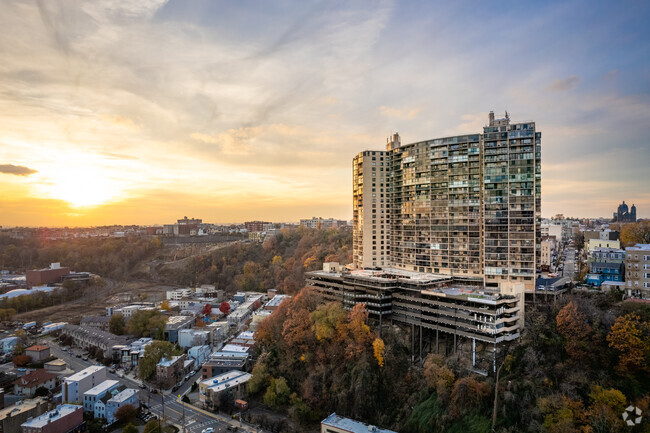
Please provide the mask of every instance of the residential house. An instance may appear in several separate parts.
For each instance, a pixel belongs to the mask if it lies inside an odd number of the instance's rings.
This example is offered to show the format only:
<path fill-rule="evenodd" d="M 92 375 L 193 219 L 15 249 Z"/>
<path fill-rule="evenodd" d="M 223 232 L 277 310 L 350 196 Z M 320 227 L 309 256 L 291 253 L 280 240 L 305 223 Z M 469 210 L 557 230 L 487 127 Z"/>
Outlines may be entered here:
<path fill-rule="evenodd" d="M 185 375 L 184 366 L 184 362 L 186 359 L 186 355 L 175 356 L 170 358 L 164 358 L 157 364 L 156 371 L 156 378 L 158 381 L 166 386 L 170 386 L 175 383 L 176 383 Z"/>
<path fill-rule="evenodd" d="M 24 375 L 14 381 L 14 394 L 26 397 L 33 397 L 38 388 L 43 387 L 50 391 L 57 387 L 57 374 L 49 372 L 44 369 L 38 369 Z"/>
<path fill-rule="evenodd" d="M 135 389 L 128 388 L 115 395 L 107 401 L 106 406 L 106 419 L 108 424 L 111 424 L 116 421 L 115 414 L 118 409 L 126 405 L 132 405 L 137 409 L 139 406 L 139 400 L 138 391 Z"/>
<path fill-rule="evenodd" d="M 115 380 L 105 380 L 89 390 L 83 393 L 83 403 L 84 411 L 90 412 L 94 412 L 95 403 L 100 399 L 113 390 L 117 389 L 119 385 L 119 381 Z"/>

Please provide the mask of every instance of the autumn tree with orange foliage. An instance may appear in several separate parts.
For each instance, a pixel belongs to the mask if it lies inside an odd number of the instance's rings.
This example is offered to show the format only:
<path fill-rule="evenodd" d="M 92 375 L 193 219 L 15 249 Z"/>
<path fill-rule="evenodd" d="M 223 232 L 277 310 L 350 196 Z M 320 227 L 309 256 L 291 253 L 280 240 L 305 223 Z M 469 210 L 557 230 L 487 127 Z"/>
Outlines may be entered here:
<path fill-rule="evenodd" d="M 414 382 L 405 383 L 412 369 L 405 352 L 404 346 L 389 335 L 389 341 L 379 337 L 368 325 L 368 312 L 364 304 L 360 304 L 347 311 L 337 302 L 324 303 L 320 295 L 312 289 L 303 289 L 298 295 L 284 301 L 258 328 L 257 339 L 260 356 L 254 369 L 249 391 L 257 393 L 270 403 L 277 404 L 277 380 L 285 380 L 291 396 L 289 400 L 282 400 L 290 414 L 300 423 L 318 422 L 327 412 L 337 411 L 385 425 L 393 422 L 401 408 L 397 400 L 413 390 Z M 381 396 L 367 399 L 368 395 Z"/>
<path fill-rule="evenodd" d="M 589 338 L 592 332 L 591 328 L 587 322 L 586 316 L 579 310 L 574 302 L 570 302 L 560 310 L 556 318 L 556 323 L 558 331 L 566 340 L 565 349 L 569 356 L 576 360 L 582 360 L 589 355 Z"/>
<path fill-rule="evenodd" d="M 617 318 L 608 335 L 607 340 L 610 346 L 618 352 L 619 358 L 618 368 L 624 372 L 630 372 L 650 369 L 650 324 L 641 320 L 640 316 L 634 313 L 630 313 Z"/>

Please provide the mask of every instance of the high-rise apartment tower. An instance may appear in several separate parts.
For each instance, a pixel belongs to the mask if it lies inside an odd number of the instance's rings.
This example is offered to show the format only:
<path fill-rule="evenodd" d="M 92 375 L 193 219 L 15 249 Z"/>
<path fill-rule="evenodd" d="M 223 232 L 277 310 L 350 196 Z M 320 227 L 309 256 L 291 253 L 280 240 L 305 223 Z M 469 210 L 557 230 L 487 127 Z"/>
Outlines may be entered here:
<path fill-rule="evenodd" d="M 434 139 L 402 145 L 398 133 L 390 137 L 385 151 L 364 151 L 353 159 L 353 190 L 354 268 L 388 267 L 481 280 L 486 287 L 498 287 L 500 282 L 522 282 L 528 292 L 534 290 L 536 266 L 540 252 L 541 176 L 541 133 L 536 130 L 534 122 L 512 123 L 507 113 L 504 118 L 496 119 L 491 111 L 488 124 L 481 133 Z"/>

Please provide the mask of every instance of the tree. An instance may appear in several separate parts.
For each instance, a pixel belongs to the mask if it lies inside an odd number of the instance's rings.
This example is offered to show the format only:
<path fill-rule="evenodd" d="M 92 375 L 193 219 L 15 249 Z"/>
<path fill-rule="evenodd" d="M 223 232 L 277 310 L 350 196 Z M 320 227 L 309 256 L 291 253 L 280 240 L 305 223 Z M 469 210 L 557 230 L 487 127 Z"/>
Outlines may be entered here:
<path fill-rule="evenodd" d="M 567 353 L 573 358 L 577 360 L 584 359 L 589 353 L 589 338 L 592 330 L 588 323 L 585 315 L 579 311 L 575 303 L 572 301 L 561 309 L 556 318 L 556 323 L 558 331 L 566 340 L 565 348 Z"/>
<path fill-rule="evenodd" d="M 627 400 L 621 391 L 612 388 L 606 389 L 596 385 L 592 387 L 592 391 L 589 395 L 592 402 L 588 412 L 588 418 L 594 432 L 600 432 L 621 431 L 623 426 L 621 415 L 627 405 Z"/>
<path fill-rule="evenodd" d="M 259 300 L 255 300 L 252 306 L 253 311 L 258 310 L 261 306 L 261 302 Z"/>
<path fill-rule="evenodd" d="M 139 433 L 139 432 L 138 428 L 131 423 L 128 423 L 124 428 L 121 433 Z"/>
<path fill-rule="evenodd" d="M 554 394 L 550 396 L 538 399 L 537 405 L 544 417 L 543 426 L 546 431 L 554 433 L 575 432 L 585 431 L 583 428 L 585 423 L 586 413 L 582 402 L 574 400 L 562 395 Z"/>
<path fill-rule="evenodd" d="M 258 362 L 255 366 L 252 371 L 252 375 L 251 379 L 247 382 L 246 386 L 248 393 L 255 395 L 262 391 L 268 384 L 269 376 L 266 365 L 262 362 Z"/>
<path fill-rule="evenodd" d="M 144 354 L 138 365 L 139 377 L 144 380 L 150 379 L 154 374 L 156 370 L 156 366 L 163 357 L 166 358 L 177 355 L 181 353 L 172 343 L 164 341 L 153 341 L 152 343 L 146 346 Z"/>
<path fill-rule="evenodd" d="M 283 376 L 277 379 L 272 378 L 263 399 L 265 404 L 270 407 L 278 409 L 289 403 L 291 393 L 286 380 Z"/>
<path fill-rule="evenodd" d="M 221 303 L 219 309 L 223 314 L 229 314 L 230 310 L 230 305 L 229 303 L 224 301 L 224 302 Z"/>
<path fill-rule="evenodd" d="M 143 433 L 161 433 L 160 425 L 158 421 L 153 419 L 149 421 L 148 421 L 143 430 Z"/>
<path fill-rule="evenodd" d="M 426 382 L 429 387 L 435 390 L 439 398 L 443 400 L 447 399 L 455 380 L 455 375 L 450 369 L 445 366 L 444 359 L 441 355 L 431 353 L 425 357 L 423 375 Z"/>
<path fill-rule="evenodd" d="M 44 397 L 48 395 L 49 394 L 49 390 L 45 387 L 44 386 L 40 386 L 36 388 L 35 393 L 34 395 L 37 397 Z"/>
<path fill-rule="evenodd" d="M 650 359 L 650 325 L 646 322 L 642 322 L 640 316 L 635 313 L 629 313 L 617 318 L 610 332 L 606 337 L 610 347 L 614 348 L 619 353 L 619 361 L 618 368 L 622 371 L 635 371 L 649 368 Z"/>
<path fill-rule="evenodd" d="M 384 356 L 385 346 L 384 342 L 381 338 L 377 337 L 373 342 L 373 346 L 374 356 L 380 368 L 384 366 Z"/>
<path fill-rule="evenodd" d="M 646 244 L 650 243 L 650 219 L 633 223 L 624 224 L 621 230 L 620 237 L 622 243 L 626 246 L 632 246 L 638 243 Z"/>
<path fill-rule="evenodd" d="M 128 323 L 128 330 L 129 334 L 139 337 L 150 337 L 155 339 L 162 340 L 167 321 L 167 316 L 163 316 L 160 311 L 154 310 L 139 310 L 134 313 Z"/>
<path fill-rule="evenodd" d="M 212 307 L 211 307 L 210 303 L 206 303 L 202 310 L 202 314 L 206 316 L 208 316 L 210 315 L 212 311 Z"/>
<path fill-rule="evenodd" d="M 30 363 L 31 362 L 31 358 L 29 356 L 25 355 L 18 355 L 13 358 L 13 362 L 15 366 L 20 367 L 24 366 Z"/>
<path fill-rule="evenodd" d="M 126 404 L 117 409 L 114 415 L 117 420 L 122 423 L 127 422 L 132 420 L 136 417 L 137 413 L 137 408 L 130 404 Z"/>
<path fill-rule="evenodd" d="M 167 300 L 163 300 L 161 303 L 160 309 L 165 311 L 169 311 L 171 310 L 171 306 L 169 301 Z"/>
<path fill-rule="evenodd" d="M 110 332 L 116 335 L 123 335 L 126 328 L 125 317 L 121 314 L 112 314 L 109 323 L 109 328 Z"/>

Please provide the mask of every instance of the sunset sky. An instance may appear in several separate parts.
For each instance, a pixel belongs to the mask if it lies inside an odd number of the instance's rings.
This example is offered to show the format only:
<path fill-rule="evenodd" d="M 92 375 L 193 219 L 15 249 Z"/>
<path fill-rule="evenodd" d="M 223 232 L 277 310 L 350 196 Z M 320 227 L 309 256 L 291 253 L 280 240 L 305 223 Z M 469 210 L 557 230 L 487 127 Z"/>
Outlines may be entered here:
<path fill-rule="evenodd" d="M 291 221 L 313 216 L 351 219 L 351 160 L 358 151 L 384 148 L 387 135 L 399 131 L 403 143 L 468 132 L 480 132 L 490 110 L 511 113 L 512 120 L 535 120 L 542 133 L 542 215 L 611 216 L 621 200 L 636 204 L 639 217 L 650 217 L 650 5 L 647 1 L 539 1 L 354 2 L 169 0 L 97 1 L 1 1 L 0 10 L 0 225 L 85 226 L 89 225 L 170 223 L 185 215 L 216 223 L 250 220 Z"/>

